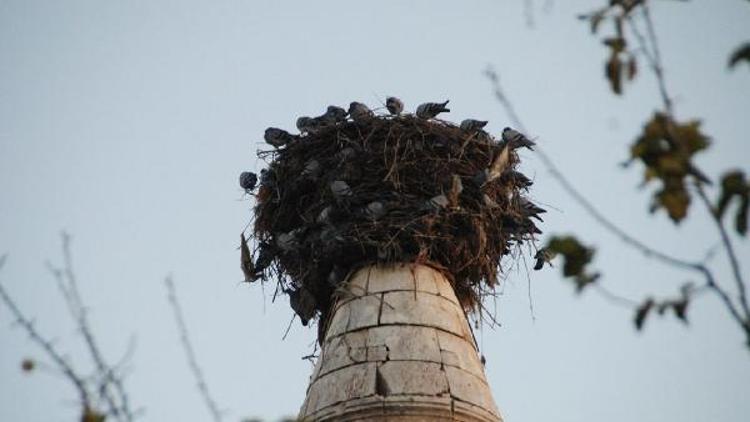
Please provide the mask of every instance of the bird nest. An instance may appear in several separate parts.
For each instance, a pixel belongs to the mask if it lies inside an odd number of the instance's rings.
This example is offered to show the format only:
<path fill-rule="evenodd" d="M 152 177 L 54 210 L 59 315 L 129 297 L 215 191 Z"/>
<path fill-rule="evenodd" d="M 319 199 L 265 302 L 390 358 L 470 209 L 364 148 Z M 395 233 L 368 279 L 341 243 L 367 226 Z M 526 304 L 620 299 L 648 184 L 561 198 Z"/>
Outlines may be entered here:
<path fill-rule="evenodd" d="M 516 150 L 521 144 L 530 147 L 534 143 L 513 143 L 513 139 L 497 140 L 480 129 L 465 129 L 446 121 L 422 118 L 412 115 L 373 115 L 354 121 L 346 118 L 299 135 L 291 135 L 277 148 L 257 153 L 269 165 L 261 172 L 254 213 L 253 252 L 243 245 L 243 269 L 249 282 L 255 279 L 277 282 L 277 292 L 289 293 L 291 306 L 305 324 L 319 316 L 321 331 L 341 285 L 353 271 L 370 264 L 413 262 L 432 266 L 442 271 L 450 280 L 461 303 L 467 311 L 476 310 L 484 294 L 494 291 L 498 281 L 502 258 L 541 232 L 531 220 L 544 212 L 525 197 L 532 182 L 515 169 L 520 161 Z"/>

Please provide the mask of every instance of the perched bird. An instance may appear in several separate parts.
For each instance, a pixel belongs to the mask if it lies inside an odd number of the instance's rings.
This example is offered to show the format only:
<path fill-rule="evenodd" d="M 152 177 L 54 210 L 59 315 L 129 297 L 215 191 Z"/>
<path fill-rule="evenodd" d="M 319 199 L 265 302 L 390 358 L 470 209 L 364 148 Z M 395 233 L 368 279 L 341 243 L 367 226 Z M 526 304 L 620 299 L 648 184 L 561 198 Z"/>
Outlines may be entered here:
<path fill-rule="evenodd" d="M 321 224 L 328 223 L 330 222 L 330 218 L 333 211 L 333 207 L 329 205 L 322 209 L 316 218 L 316 222 Z"/>
<path fill-rule="evenodd" d="M 349 108 L 348 112 L 353 121 L 360 123 L 365 122 L 373 118 L 374 114 L 365 104 L 357 102 L 351 102 Z"/>
<path fill-rule="evenodd" d="M 265 142 L 277 148 L 287 144 L 294 140 L 294 136 L 284 130 L 279 128 L 270 127 L 265 130 L 264 137 Z"/>
<path fill-rule="evenodd" d="M 539 221 L 543 221 L 543 219 L 537 215 L 548 212 L 544 208 L 539 207 L 530 201 L 522 197 L 520 199 L 520 206 L 525 216 L 538 219 Z"/>
<path fill-rule="evenodd" d="M 448 203 L 451 208 L 457 208 L 459 205 L 459 198 L 460 194 L 463 190 L 462 182 L 460 176 L 453 174 L 451 182 L 451 188 L 447 195 Z"/>
<path fill-rule="evenodd" d="M 385 214 L 385 208 L 382 202 L 378 201 L 373 201 L 368 204 L 365 209 L 365 212 L 370 219 L 376 220 L 381 217 Z"/>
<path fill-rule="evenodd" d="M 351 196 L 353 192 L 348 184 L 345 181 L 337 180 L 332 182 L 331 182 L 329 186 L 331 191 L 334 195 L 338 197 L 347 196 Z"/>
<path fill-rule="evenodd" d="M 286 252 L 291 252 L 299 247 L 299 242 L 297 238 L 297 230 L 293 230 L 286 233 L 281 233 L 276 236 L 275 241 L 276 245 L 281 251 Z"/>
<path fill-rule="evenodd" d="M 347 116 L 348 114 L 346 110 L 340 107 L 331 105 L 327 107 L 327 111 L 322 115 L 318 119 L 328 125 L 334 125 L 346 121 Z"/>
<path fill-rule="evenodd" d="M 502 138 L 512 149 L 516 149 L 521 147 L 525 147 L 532 150 L 536 143 L 530 140 L 523 134 L 511 128 L 507 127 L 502 131 Z"/>
<path fill-rule="evenodd" d="M 253 190 L 256 186 L 258 179 L 256 174 L 252 172 L 246 172 L 241 173 L 239 177 L 239 183 L 241 188 L 248 192 Z"/>
<path fill-rule="evenodd" d="M 251 283 L 257 279 L 255 268 L 252 260 L 252 256 L 249 250 L 244 233 L 241 233 L 241 243 L 240 247 L 241 253 L 241 269 L 244 275 L 245 282 Z"/>
<path fill-rule="evenodd" d="M 444 208 L 448 206 L 449 205 L 449 201 L 446 195 L 443 194 L 432 197 L 429 201 L 428 199 L 427 204 L 428 208 L 437 209 Z"/>
<path fill-rule="evenodd" d="M 448 112 L 451 110 L 445 107 L 450 102 L 447 100 L 443 103 L 426 103 L 422 104 L 417 108 L 416 113 L 416 117 L 423 119 L 428 119 L 435 118 L 439 114 L 443 112 Z"/>
<path fill-rule="evenodd" d="M 262 275 L 262 273 L 273 261 L 275 259 L 276 253 L 275 249 L 269 244 L 265 242 L 261 242 L 258 249 L 258 255 L 255 262 L 254 266 L 256 277 Z"/>
<path fill-rule="evenodd" d="M 393 97 L 388 97 L 386 100 L 386 107 L 390 114 L 394 115 L 398 115 L 402 113 L 404 108 L 404 104 L 399 98 Z"/>
<path fill-rule="evenodd" d="M 558 252 L 553 251 L 548 248 L 543 248 L 538 250 L 534 257 L 536 260 L 535 266 L 532 268 L 535 270 L 541 270 L 543 267 L 545 262 L 551 264 L 551 260 L 555 258 Z"/>
<path fill-rule="evenodd" d="M 488 124 L 488 121 L 483 121 L 472 119 L 464 119 L 460 124 L 460 128 L 466 131 L 473 132 L 481 130 Z"/>
<path fill-rule="evenodd" d="M 300 318 L 303 325 L 306 326 L 310 320 L 314 317 L 316 308 L 316 300 L 312 293 L 307 288 L 301 287 L 295 290 L 288 290 L 290 305 L 295 312 Z"/>
<path fill-rule="evenodd" d="M 320 174 L 321 168 L 320 164 L 316 159 L 311 159 L 305 163 L 304 167 L 301 173 L 304 176 L 309 178 L 314 179 Z"/>
<path fill-rule="evenodd" d="M 510 170 L 512 171 L 507 172 L 509 176 L 514 182 L 517 187 L 527 188 L 534 184 L 532 180 L 531 180 L 523 174 L 514 170 Z"/>
<path fill-rule="evenodd" d="M 302 133 L 315 133 L 320 129 L 321 125 L 321 121 L 317 118 L 311 118 L 306 116 L 302 116 L 297 119 L 296 124 L 297 129 Z"/>

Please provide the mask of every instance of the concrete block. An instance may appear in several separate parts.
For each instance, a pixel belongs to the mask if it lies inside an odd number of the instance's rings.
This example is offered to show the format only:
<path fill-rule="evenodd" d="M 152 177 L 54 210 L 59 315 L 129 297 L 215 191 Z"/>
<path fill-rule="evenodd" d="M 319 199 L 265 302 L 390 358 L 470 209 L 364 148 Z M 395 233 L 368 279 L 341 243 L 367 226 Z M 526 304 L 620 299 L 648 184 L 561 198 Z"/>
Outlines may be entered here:
<path fill-rule="evenodd" d="M 460 336 L 464 335 L 465 328 L 463 326 L 465 319 L 458 305 L 435 295 L 419 292 L 390 292 L 384 294 L 380 320 L 380 325 L 397 324 L 410 324 L 428 326 L 442 329 Z"/>

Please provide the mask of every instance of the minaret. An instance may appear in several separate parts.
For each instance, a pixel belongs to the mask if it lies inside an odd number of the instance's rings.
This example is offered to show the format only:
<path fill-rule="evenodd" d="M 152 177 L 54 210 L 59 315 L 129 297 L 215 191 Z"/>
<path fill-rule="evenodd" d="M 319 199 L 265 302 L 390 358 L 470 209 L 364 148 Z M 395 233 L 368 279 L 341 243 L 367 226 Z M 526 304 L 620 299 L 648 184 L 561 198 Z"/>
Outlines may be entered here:
<path fill-rule="evenodd" d="M 469 324 L 449 282 L 442 273 L 426 265 L 403 264 L 384 266 L 370 266 L 360 269 L 349 278 L 333 307 L 322 345 L 321 354 L 313 371 L 305 400 L 301 408 L 299 418 L 303 421 L 502 421 L 491 394 Z"/>

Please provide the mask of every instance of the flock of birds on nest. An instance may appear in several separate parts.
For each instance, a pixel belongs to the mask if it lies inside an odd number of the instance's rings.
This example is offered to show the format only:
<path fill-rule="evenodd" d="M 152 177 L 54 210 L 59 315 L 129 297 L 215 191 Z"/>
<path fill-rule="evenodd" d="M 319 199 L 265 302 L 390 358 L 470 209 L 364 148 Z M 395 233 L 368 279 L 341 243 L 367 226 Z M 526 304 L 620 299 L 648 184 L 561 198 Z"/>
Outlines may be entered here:
<path fill-rule="evenodd" d="M 272 127 L 266 129 L 264 135 L 265 142 L 279 151 L 290 145 L 296 145 L 307 138 L 314 139 L 317 134 L 335 127 L 353 124 L 361 128 L 379 119 L 414 119 L 428 123 L 443 113 L 449 112 L 448 102 L 430 102 L 419 105 L 413 114 L 404 113 L 404 103 L 396 97 L 388 97 L 385 104 L 389 116 L 378 115 L 364 104 L 359 102 L 350 103 L 348 110 L 334 105 L 328 106 L 325 113 L 317 117 L 299 117 L 295 122 L 300 134 L 293 134 L 283 129 Z M 518 160 L 514 152 L 518 148 L 533 150 L 535 143 L 517 130 L 507 127 L 502 132 L 500 142 L 494 144 L 498 151 L 489 165 L 470 180 L 479 186 L 485 186 L 511 171 L 517 187 L 528 188 L 532 183 L 528 178 L 512 169 Z M 275 253 L 269 249 L 286 250 L 287 243 L 296 244 L 289 233 L 274 234 L 273 245 L 266 249 L 260 248 L 255 263 L 243 233 L 241 245 L 241 267 L 246 281 L 251 282 L 263 277 L 263 273 L 273 260 Z M 322 298 L 313 298 L 308 289 L 299 287 L 284 290 L 290 297 L 290 303 L 305 325 L 317 309 L 325 313 L 325 305 L 321 307 Z M 433 209 L 452 208 L 462 189 L 461 177 L 454 175 L 450 191 L 434 196 L 427 201 L 427 206 Z M 530 217 L 542 221 L 538 215 L 546 211 L 519 195 L 520 203 L 519 209 L 528 226 L 520 230 L 533 236 L 542 232 L 530 221 Z M 464 133 L 473 134 L 492 141 L 491 136 L 484 131 L 487 121 L 471 119 L 465 119 L 458 126 Z M 240 187 L 250 194 L 257 188 L 259 179 L 255 173 L 246 170 L 240 174 L 239 181 Z M 333 180 L 328 187 L 335 197 L 351 197 L 352 190 L 345 180 Z M 260 186 L 266 186 L 282 182 L 266 168 L 260 174 Z M 383 214 L 383 203 L 367 203 L 366 212 L 372 215 Z M 549 258 L 540 251 L 537 255 L 535 269 L 540 269 Z M 483 206 L 497 209 L 498 205 L 485 193 Z M 303 173 L 308 171 L 315 172 L 308 163 L 299 169 Z M 335 274 L 337 280 L 342 278 L 340 274 Z M 325 215 L 327 207 L 320 212 Z"/>

